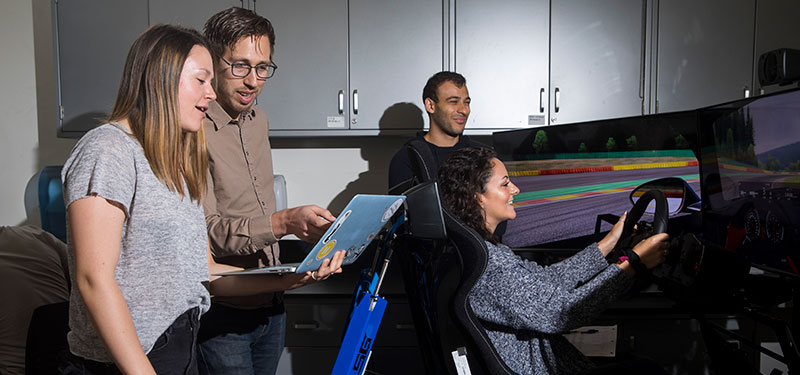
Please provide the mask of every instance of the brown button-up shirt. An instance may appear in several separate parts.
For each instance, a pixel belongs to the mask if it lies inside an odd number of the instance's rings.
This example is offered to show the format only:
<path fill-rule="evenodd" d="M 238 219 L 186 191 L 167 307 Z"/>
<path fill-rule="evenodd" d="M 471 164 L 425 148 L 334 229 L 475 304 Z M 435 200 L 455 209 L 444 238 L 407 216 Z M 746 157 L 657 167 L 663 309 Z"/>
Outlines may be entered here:
<path fill-rule="evenodd" d="M 268 121 L 266 115 L 257 107 L 235 119 L 231 118 L 217 102 L 210 102 L 204 127 L 209 153 L 208 191 L 203 201 L 211 250 L 217 262 L 246 268 L 280 265 L 277 239 L 272 231 L 271 216 L 276 210 L 273 182 L 273 173 L 270 142 L 268 136 Z M 214 297 L 213 302 L 240 308 L 253 308 L 273 305 L 281 300 L 280 295 L 270 294 L 250 297 Z"/>

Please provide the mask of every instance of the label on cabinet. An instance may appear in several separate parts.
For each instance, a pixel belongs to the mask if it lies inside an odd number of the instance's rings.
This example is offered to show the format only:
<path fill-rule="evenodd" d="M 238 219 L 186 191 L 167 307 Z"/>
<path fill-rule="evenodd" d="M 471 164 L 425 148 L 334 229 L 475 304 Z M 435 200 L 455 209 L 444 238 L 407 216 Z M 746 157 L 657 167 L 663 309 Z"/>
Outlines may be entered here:
<path fill-rule="evenodd" d="M 345 128 L 345 124 L 344 117 L 342 116 L 328 116 L 327 119 L 327 127 L 330 128 Z"/>
<path fill-rule="evenodd" d="M 545 116 L 543 115 L 529 115 L 528 118 L 528 125 L 545 125 Z"/>

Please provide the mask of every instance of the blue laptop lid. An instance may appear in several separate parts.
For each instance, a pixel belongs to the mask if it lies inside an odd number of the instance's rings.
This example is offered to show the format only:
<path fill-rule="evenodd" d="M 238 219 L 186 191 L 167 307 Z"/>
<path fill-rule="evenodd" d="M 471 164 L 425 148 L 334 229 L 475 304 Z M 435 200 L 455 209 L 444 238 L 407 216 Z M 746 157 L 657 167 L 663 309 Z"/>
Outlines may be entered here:
<path fill-rule="evenodd" d="M 336 251 L 347 250 L 343 264 L 347 265 L 352 263 L 358 258 L 368 245 L 404 202 L 406 196 L 394 195 L 377 195 L 359 194 L 352 199 L 299 266 L 295 272 L 301 273 L 318 269 L 326 258 L 332 258 Z"/>

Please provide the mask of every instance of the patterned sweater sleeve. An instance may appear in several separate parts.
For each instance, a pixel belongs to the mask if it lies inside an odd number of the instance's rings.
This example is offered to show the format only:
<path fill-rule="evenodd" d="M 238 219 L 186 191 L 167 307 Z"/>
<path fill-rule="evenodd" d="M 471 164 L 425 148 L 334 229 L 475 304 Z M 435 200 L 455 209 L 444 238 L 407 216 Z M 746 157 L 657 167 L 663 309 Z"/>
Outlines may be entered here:
<path fill-rule="evenodd" d="M 581 284 L 585 283 L 607 268 L 608 264 L 596 243 L 592 244 L 583 250 L 568 258 L 548 266 L 543 267 L 535 262 L 525 260 L 517 256 L 504 245 L 496 246 L 487 242 L 487 245 L 508 250 L 496 251 L 496 257 L 501 257 L 500 261 L 504 262 L 509 261 L 531 271 L 530 272 L 538 274 L 542 281 L 547 282 L 561 284 L 571 287 L 576 287 Z"/>
<path fill-rule="evenodd" d="M 551 334 L 560 333 L 588 324 L 602 312 L 610 303 L 632 284 L 619 267 L 607 264 L 596 246 L 591 246 L 571 258 L 547 267 L 540 266 L 534 262 L 524 260 L 517 256 L 506 246 L 487 243 L 489 247 L 489 261 L 486 270 L 470 294 L 470 305 L 480 319 L 517 330 L 527 330 Z"/>

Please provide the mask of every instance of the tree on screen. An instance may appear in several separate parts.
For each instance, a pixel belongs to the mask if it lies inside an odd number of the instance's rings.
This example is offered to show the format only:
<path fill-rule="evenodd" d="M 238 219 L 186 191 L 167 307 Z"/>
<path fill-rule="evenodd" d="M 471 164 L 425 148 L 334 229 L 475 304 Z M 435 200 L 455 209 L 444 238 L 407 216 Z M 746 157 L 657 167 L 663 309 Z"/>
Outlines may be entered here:
<path fill-rule="evenodd" d="M 546 153 L 548 151 L 548 147 L 547 143 L 548 141 L 547 136 L 544 130 L 539 130 L 536 134 L 534 139 L 533 146 L 534 151 L 538 154 L 542 153 Z"/>
<path fill-rule="evenodd" d="M 613 137 L 609 137 L 608 141 L 606 143 L 606 148 L 608 152 L 611 152 L 616 151 L 617 148 L 617 144 Z"/>
<path fill-rule="evenodd" d="M 675 137 L 675 143 L 676 149 L 687 149 L 691 147 L 689 147 L 689 143 L 688 141 L 683 135 L 679 134 L 679 135 Z"/>
<path fill-rule="evenodd" d="M 626 143 L 629 150 L 634 150 L 638 149 L 638 141 L 635 135 L 632 136 L 626 139 Z"/>

